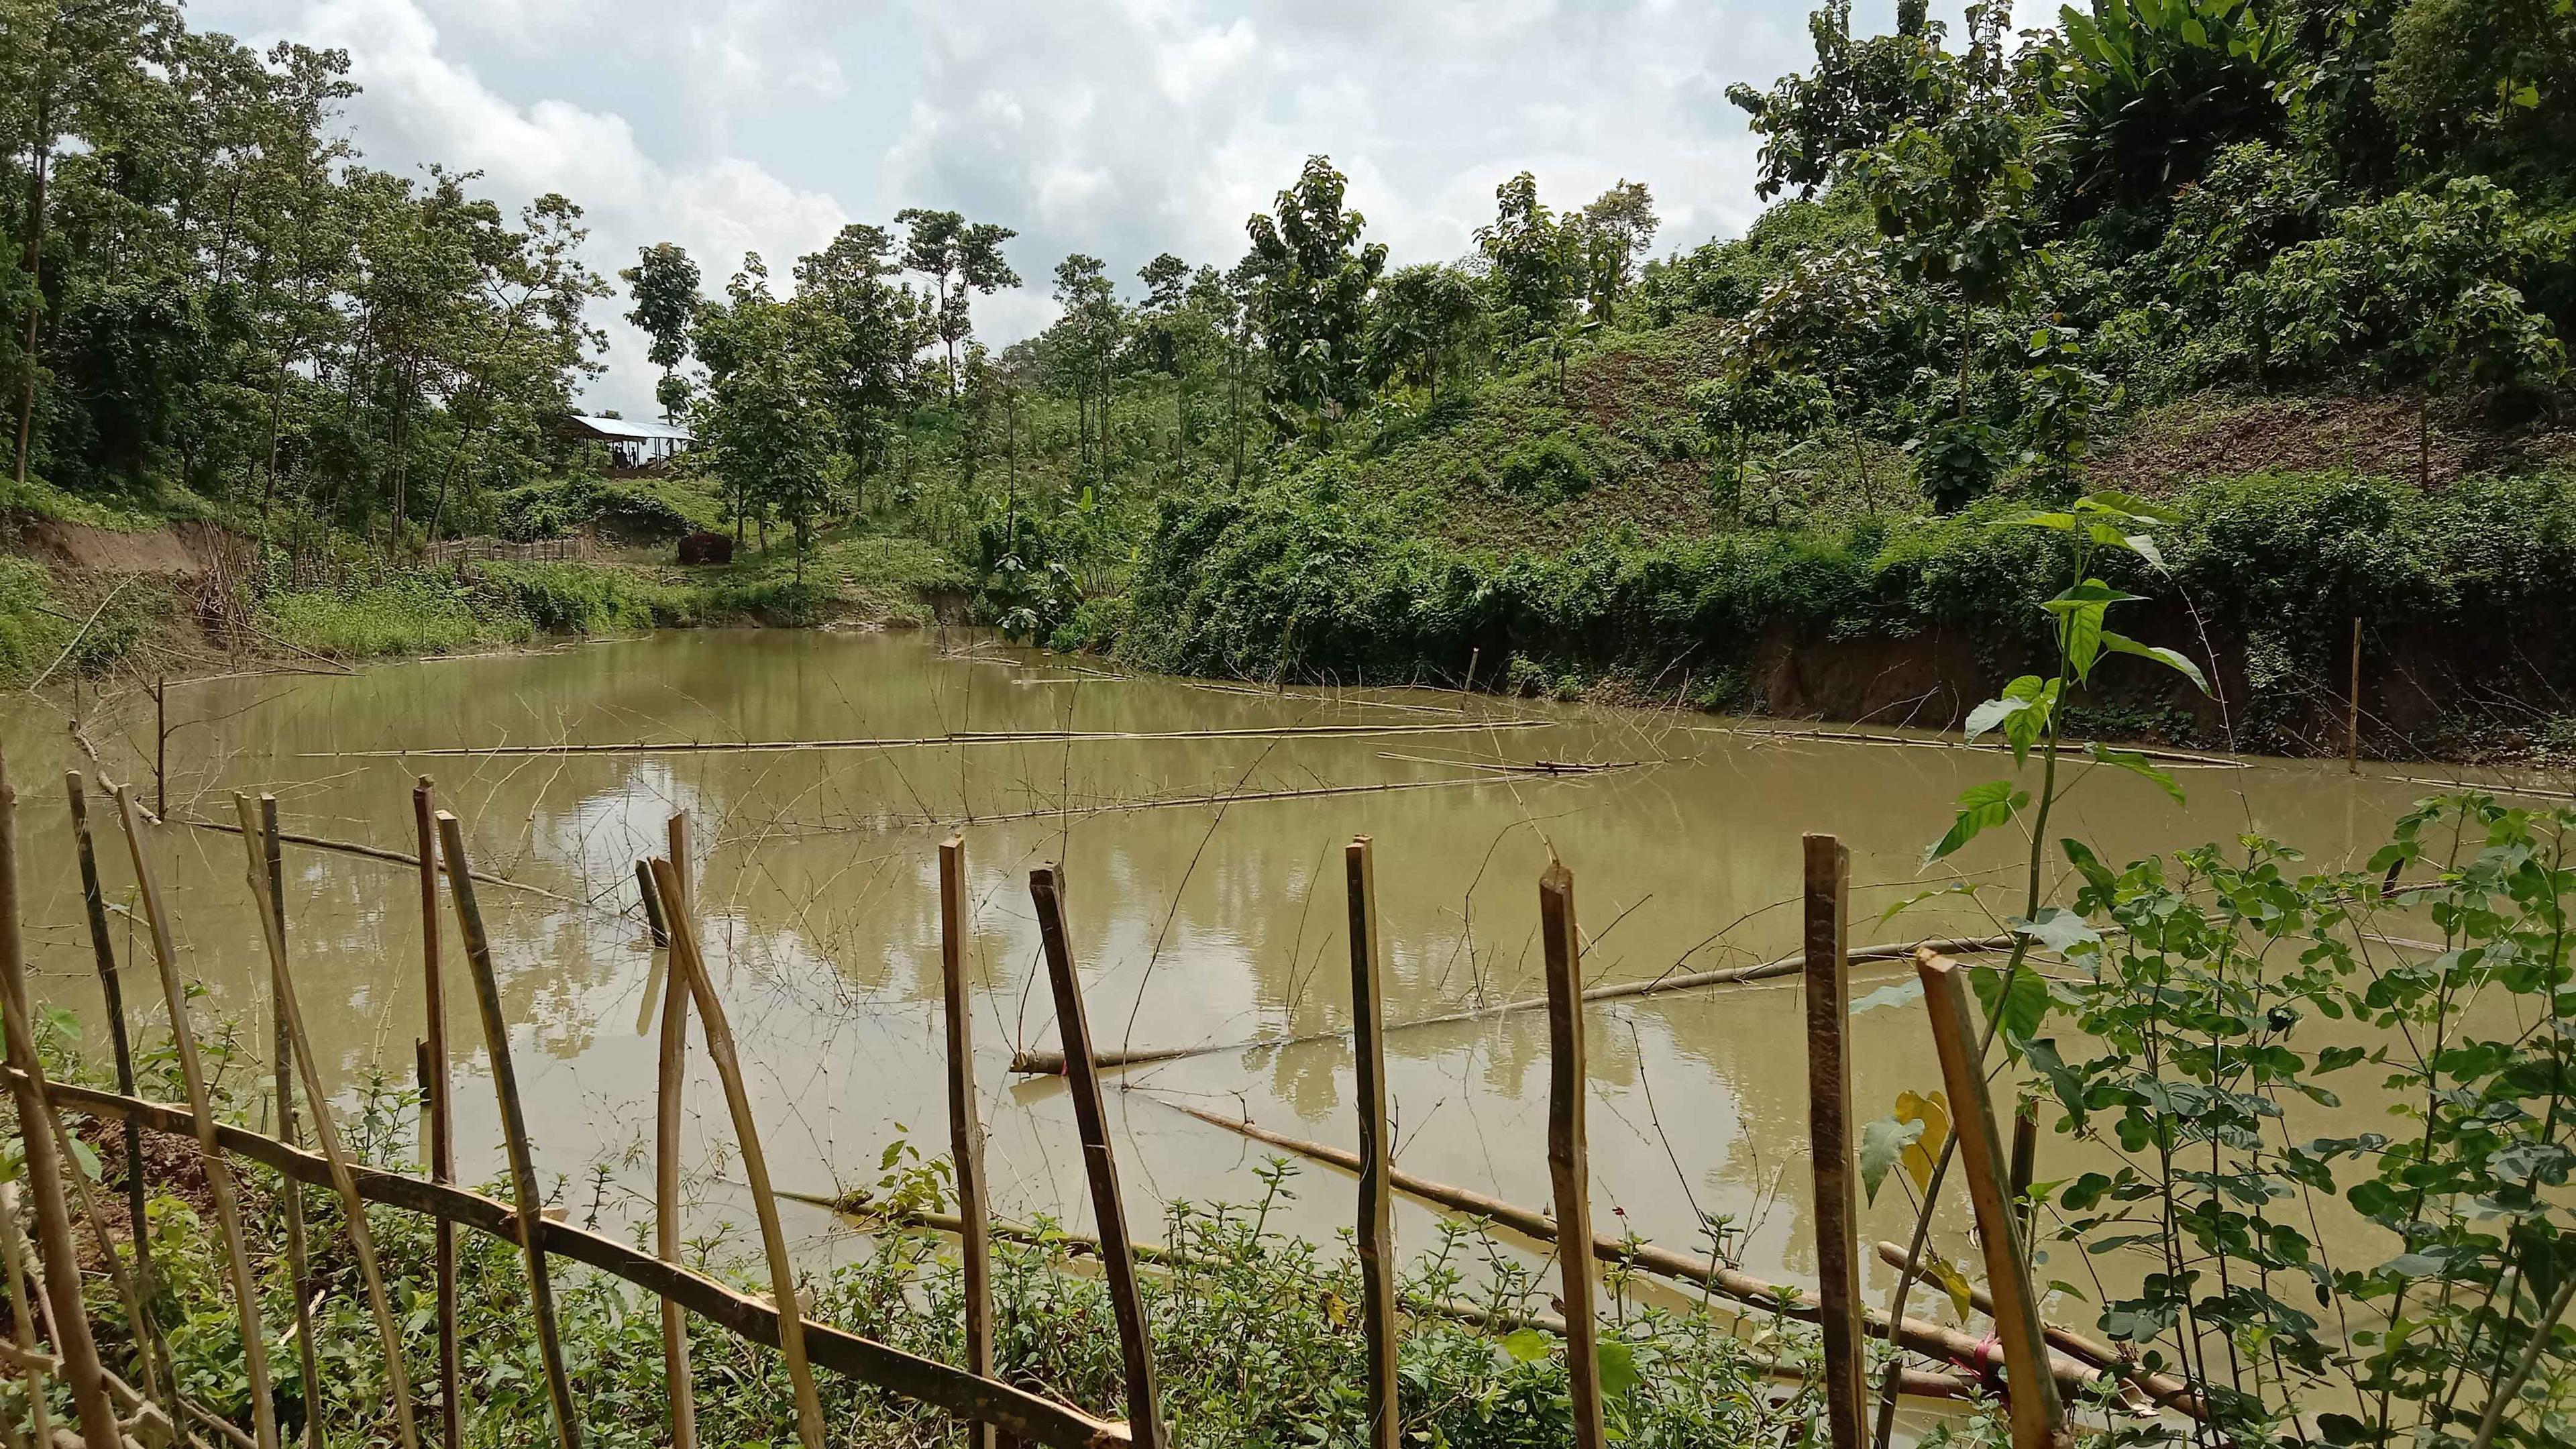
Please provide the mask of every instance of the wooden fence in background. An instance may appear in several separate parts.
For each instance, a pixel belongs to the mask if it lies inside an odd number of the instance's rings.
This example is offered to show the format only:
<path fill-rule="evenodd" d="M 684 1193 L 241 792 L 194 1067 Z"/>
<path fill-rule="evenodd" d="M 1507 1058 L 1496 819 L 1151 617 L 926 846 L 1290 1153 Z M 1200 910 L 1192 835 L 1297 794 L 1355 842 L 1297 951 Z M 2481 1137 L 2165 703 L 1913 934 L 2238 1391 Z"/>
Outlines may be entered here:
<path fill-rule="evenodd" d="M 235 798 L 249 888 L 263 924 L 276 1017 L 280 1130 L 267 1136 L 216 1120 L 189 1020 L 169 914 L 146 845 L 155 822 L 125 785 L 108 786 L 189 1100 L 175 1105 L 137 1096 L 132 1043 L 80 774 L 65 777 L 93 949 L 109 1013 L 118 1091 L 47 1081 L 35 1052 L 19 929 L 14 852 L 15 795 L 0 768 L 0 1004 L 6 1007 L 7 1076 L 26 1143 L 33 1254 L 0 1202 L 16 1343 L 0 1343 L 0 1366 L 27 1376 L 40 1417 L 45 1379 L 67 1384 L 84 1444 L 212 1436 L 235 1449 L 279 1449 L 266 1350 L 229 1164 L 250 1161 L 341 1198 L 388 1374 L 395 1431 L 404 1445 L 461 1449 L 454 1227 L 495 1236 L 522 1254 L 557 1444 L 578 1449 L 586 1430 L 557 1339 L 550 1264 L 567 1259 L 641 1288 L 661 1302 L 671 1443 L 697 1449 L 686 1314 L 784 1355 L 801 1445 L 821 1449 L 826 1435 L 814 1370 L 841 1374 L 973 1424 L 977 1449 L 1008 1441 L 1070 1449 L 1167 1443 L 1136 1259 L 1104 1110 L 1102 1076 L 1121 1064 L 1093 1050 L 1067 920 L 1061 867 L 1041 866 L 1029 878 L 1125 1373 L 1126 1421 L 1100 1419 L 995 1374 L 982 1153 L 966 1000 L 964 840 L 938 847 L 949 1097 L 965 1269 L 965 1365 L 940 1363 L 803 1316 L 732 1033 L 700 950 L 686 819 L 672 817 L 667 853 L 636 863 L 644 919 L 663 960 L 652 1254 L 543 1211 L 493 959 L 460 820 L 436 808 L 427 776 L 414 789 L 415 856 L 371 849 L 416 870 L 428 1033 L 420 1043 L 426 1177 L 356 1163 L 335 1132 L 295 992 L 274 798 Z M 2012 1382 L 2017 1449 L 2036 1449 L 2064 1425 L 2055 1388 L 2125 1371 L 2109 1347 L 2038 1322 L 1966 1021 L 1951 964 L 1927 947 L 1920 955 L 1962 1132 L 2002 1343 L 2000 1355 L 1964 1329 L 1874 1314 L 1860 1304 L 1847 1053 L 1846 853 L 1828 836 L 1807 839 L 1805 942 L 1821 1294 L 1762 1282 L 1711 1255 L 1704 1260 L 1592 1234 L 1585 1119 L 1583 947 L 1570 870 L 1553 862 L 1539 883 L 1551 1056 L 1547 1156 L 1556 1209 L 1553 1218 L 1396 1172 L 1389 1152 L 1384 1053 L 1384 1021 L 1371 842 L 1356 838 L 1346 852 L 1361 1152 L 1354 1156 L 1197 1113 L 1193 1115 L 1354 1169 L 1367 1357 L 1366 1442 L 1387 1449 L 1401 1442 L 1395 1373 L 1398 1308 L 1390 1201 L 1398 1190 L 1555 1244 L 1577 1445 L 1597 1449 L 1605 1439 L 1593 1339 L 1596 1262 L 1621 1263 L 1824 1327 L 1827 1420 L 1834 1449 L 1861 1449 L 1862 1334 L 1972 1366 L 2000 1362 Z M 240 1323 L 254 1422 L 247 1431 L 180 1395 L 148 1314 L 154 1271 L 147 1240 L 134 1241 L 130 1273 L 114 1251 L 103 1254 L 130 1323 L 142 1326 L 134 1383 L 106 1369 L 85 1316 L 73 1201 L 105 1246 L 109 1230 L 61 1121 L 66 1112 L 120 1123 L 128 1144 L 128 1210 L 141 1220 L 141 1131 L 193 1139 L 206 1173 Z M 692 1009 L 718 1077 L 754 1205 L 771 1295 L 749 1296 L 678 1262 L 680 1092 Z M 507 1201 L 456 1185 L 444 1013 L 450 974 L 441 919 L 452 918 L 497 1096 L 511 1189 Z M 365 1230 L 367 1203 L 435 1219 L 437 1361 L 413 1380 Z M 23 1286 L 43 1286 L 52 1348 L 36 1346 Z M 314 1143 L 299 1145 L 290 1105 L 299 1076 Z M 304 1281 L 301 1225 L 290 1217 L 289 1271 Z M 435 1415 L 415 1414 L 414 1383 L 434 1394 Z M 2141 1380 L 2156 1398 L 2173 1404 L 2179 1386 Z"/>

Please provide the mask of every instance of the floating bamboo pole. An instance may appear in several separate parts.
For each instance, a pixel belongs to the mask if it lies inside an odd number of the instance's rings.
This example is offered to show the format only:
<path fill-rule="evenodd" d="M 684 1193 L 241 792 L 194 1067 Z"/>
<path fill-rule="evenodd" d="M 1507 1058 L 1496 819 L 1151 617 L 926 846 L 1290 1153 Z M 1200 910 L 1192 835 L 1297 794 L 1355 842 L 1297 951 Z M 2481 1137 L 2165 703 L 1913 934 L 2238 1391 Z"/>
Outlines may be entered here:
<path fill-rule="evenodd" d="M 972 1042 L 971 999 L 964 952 L 968 934 L 963 838 L 953 836 L 939 847 L 943 1001 L 947 1058 L 950 1142 L 959 1209 L 964 1296 L 965 1367 L 981 1378 L 996 1376 L 987 1224 L 989 1213 L 985 1181 L 985 1141 L 976 1094 Z M 971 1449 L 996 1449 L 996 1432 L 986 1423 L 970 1430 Z"/>
<path fill-rule="evenodd" d="M 1131 1440 L 1145 1449 L 1160 1449 L 1164 1442 L 1149 1325 L 1136 1280 L 1132 1244 L 1113 1158 L 1080 982 L 1072 958 L 1063 914 L 1061 866 L 1045 865 L 1031 871 L 1030 886 L 1056 1005 L 1059 1031 L 1071 1067 L 1068 1078 L 1112 1304 L 1121 1343 Z"/>
<path fill-rule="evenodd" d="M 1695 1258 L 1649 1243 L 1636 1243 L 1595 1235 L 1592 1255 L 1600 1261 L 1629 1266 L 1728 1299 L 1763 1313 L 1812 1322 L 1820 1314 L 1815 1298 L 1796 1286 L 1770 1282 L 1710 1258 Z M 1416 1176 L 1396 1168 L 1389 1177 L 1398 1190 L 1431 1203 L 1490 1222 L 1540 1243 L 1560 1242 L 1556 1224 L 1549 1216 L 1486 1194 Z M 1893 1338 L 1901 1348 L 1966 1366 L 1989 1367 L 2001 1362 L 1995 1343 L 1965 1330 L 1908 1316 Z M 1304 1140 L 1150 1095 L 1146 1098 L 1222 1130 L 1356 1173 L 1361 1161 L 1348 1150 Z M 2104 1368 L 2125 1372 L 2129 1367 L 2117 1361 L 2102 1366 L 2065 1355 L 2051 1365 L 2059 1382 L 2077 1390 L 2093 1384 Z M 1888 1338 L 1885 1312 L 1866 1309 L 1865 1325 L 1872 1337 Z"/>
<path fill-rule="evenodd" d="M 460 821 L 443 809 L 435 813 L 445 871 L 475 989 L 514 1187 L 511 1231 L 522 1250 L 530 1280 L 532 1315 L 560 1449 L 580 1449 L 583 1434 L 575 1413 L 559 1337 L 552 1287 L 546 1261 L 543 1203 L 509 1046 L 509 1032 L 487 934 L 476 899 Z"/>
<path fill-rule="evenodd" d="M 698 943 L 691 898 L 677 862 L 655 861 L 654 874 L 670 908 L 666 920 L 672 938 L 671 992 L 685 984 L 696 1006 L 733 1122 L 770 1270 L 774 1298 L 780 1307 L 780 1344 L 794 1390 L 800 1438 L 805 1449 L 824 1449 L 825 1432 L 818 1392 L 804 1343 L 803 1326 L 794 1274 L 749 1099 L 726 1015 L 708 977 Z"/>
<path fill-rule="evenodd" d="M 53 1317 L 55 1344 L 86 1443 L 115 1445 L 118 1441 L 117 1418 L 103 1386 L 102 1366 L 82 1301 L 79 1260 L 62 1186 L 63 1162 L 57 1139 L 59 1127 L 36 1048 L 26 984 L 15 854 L 15 790 L 0 762 L 0 1015 L 5 1015 L 6 1060 L 22 1069 L 15 1092 L 25 1173 L 37 1228 L 37 1243 Z M 113 1246 L 102 1240 L 100 1250 L 112 1256 Z"/>
<path fill-rule="evenodd" d="M 679 1263 L 682 1228 L 681 1139 L 683 1120 L 688 990 L 679 978 L 680 964 L 675 957 L 665 960 L 657 1054 L 655 1172 L 655 1252 L 665 1263 Z M 697 1438 L 693 1380 L 685 1309 L 669 1298 L 661 1302 L 661 1329 L 673 1449 L 695 1449 Z M 669 917 L 660 906 L 661 893 L 648 862 L 640 862 L 641 883 L 667 946 Z"/>
<path fill-rule="evenodd" d="M 416 778 L 412 799 L 421 926 L 425 1024 L 421 1047 L 427 1143 L 424 1157 L 432 1182 L 452 1184 L 455 1172 L 453 1094 L 447 1026 L 447 1003 L 438 896 L 438 860 L 433 779 L 425 774 Z M 457 1255 L 453 1226 L 442 1218 L 433 1227 L 435 1313 L 438 1320 L 438 1364 L 440 1436 L 447 1449 L 463 1449 L 462 1388 Z"/>
<path fill-rule="evenodd" d="M 399 1440 L 406 1449 L 418 1449 L 418 1437 L 400 1328 L 394 1316 L 375 1252 L 363 1202 L 356 1189 L 348 1157 L 328 1108 L 330 1097 L 320 1075 L 293 982 L 285 937 L 275 796 L 263 796 L 256 811 L 248 794 L 235 794 L 236 810 L 244 825 L 250 884 L 261 914 L 282 1038 L 300 1072 L 317 1139 L 342 1204 L 351 1246 L 377 1328 Z M 311 1429 L 317 1380 L 308 1382 L 308 1433 Z M 284 1127 L 292 1092 L 280 1099 L 280 1124 Z"/>
<path fill-rule="evenodd" d="M 1586 1120 L 1588 1091 L 1580 979 L 1580 949 L 1570 870 L 1553 859 L 1539 883 L 1541 930 L 1549 992 L 1550 1064 L 1548 1158 L 1558 1225 L 1572 1248 L 1560 1247 L 1561 1304 L 1567 1323 L 1567 1365 L 1576 1449 L 1602 1449 L 1606 1439 L 1598 1360 L 1592 1258 L 1579 1247 L 1592 1239 Z"/>
<path fill-rule="evenodd" d="M 181 1067 L 199 1159 L 217 1218 L 237 1308 L 246 1378 L 252 1403 L 255 1449 L 279 1449 L 278 1425 L 260 1317 L 260 1301 L 241 1222 L 236 1182 L 219 1146 L 205 1073 L 188 1013 L 186 988 L 179 977 L 170 923 L 145 846 L 144 833 L 130 785 L 120 784 L 113 791 L 168 1011 L 174 1051 Z"/>
<path fill-rule="evenodd" d="M 1126 1428 L 1005 1383 L 989 1381 L 826 1324 L 807 1322 L 803 1330 L 814 1363 L 963 1418 L 992 1422 L 1023 1439 L 1055 1449 L 1111 1449 L 1129 1442 Z M 539 1217 L 534 1224 L 549 1252 L 583 1263 L 648 1292 L 678 1299 L 688 1308 L 751 1343 L 777 1345 L 780 1315 L 776 1306 L 718 1283 L 705 1275 L 665 1263 L 610 1236 Z M 354 1170 L 361 1195 L 371 1202 L 448 1219 L 516 1246 L 521 1240 L 521 1218 L 512 1206 L 486 1196 L 409 1175 L 363 1167 Z M 184 1108 L 59 1083 L 54 1094 L 67 1109 L 118 1120 L 137 1119 L 151 1131 L 187 1135 L 203 1120 Z M 246 1157 L 310 1185 L 328 1185 L 328 1167 L 318 1156 L 220 1122 L 211 1128 L 224 1151 Z M 19 1073 L 0 1067 L 13 1086 Z"/>
<path fill-rule="evenodd" d="M 1397 1368 L 1396 1265 L 1389 1177 L 1392 1163 L 1381 1017 L 1383 993 L 1371 840 L 1357 836 L 1346 848 L 1347 919 L 1352 978 L 1357 1105 L 1361 1167 L 1358 1194 L 1357 1249 L 1363 1285 L 1362 1313 L 1368 1360 L 1366 1413 L 1371 1449 L 1399 1449 L 1401 1438 Z"/>
<path fill-rule="evenodd" d="M 308 1447 L 321 1444 L 319 1350 L 312 1317 L 316 1296 L 311 1274 L 303 1187 L 289 1181 L 281 1185 L 288 1275 L 293 1300 L 295 1345 L 305 1410 L 302 1439 Z M 284 958 L 281 946 L 271 945 L 272 1065 L 277 1139 L 290 1146 L 297 1145 L 294 1086 L 297 1052 L 284 1003 L 289 989 L 277 979 Z M 275 828 L 272 802 L 271 818 L 263 824 L 245 808 L 239 809 L 243 829 L 239 832 L 250 854 L 253 893 L 262 921 L 263 936 L 283 942 L 282 861 L 278 848 L 265 832 Z M 236 795 L 237 808 L 246 804 L 246 797 Z"/>
<path fill-rule="evenodd" d="M 1693 733 L 1733 735 L 1761 739 L 1988 752 L 2009 751 L 2008 745 L 1963 742 L 1955 738 L 1913 736 L 1862 731 L 1731 726 L 1689 726 Z M 2120 749 L 2164 764 L 2232 769 L 2252 768 L 2248 762 L 2219 755 L 2144 745 Z M 2088 749 L 2092 741 L 2067 744 L 2069 752 Z"/>
<path fill-rule="evenodd" d="M 1718 985 L 1756 982 L 1800 974 L 1807 959 L 1802 951 L 1755 965 L 1676 975 L 1591 988 L 1581 993 L 1585 1005 L 1688 991 Z M 1111 1069 L 1221 1053 L 1302 1045 L 1339 1040 L 1351 1034 L 1348 1028 L 1287 1036 L 1205 1045 L 1098 1052 L 1096 1065 Z M 2013 936 L 1986 937 L 1879 943 L 1850 950 L 1845 958 L 1852 963 L 1911 958 L 1919 945 L 1927 944 L 1948 955 L 2010 949 Z M 1388 1033 L 1476 1022 L 1502 1015 L 1548 1009 L 1549 999 L 1540 996 L 1384 1025 Z M 1062 1075 L 1065 1061 L 1060 1052 L 1031 1048 L 1015 1053 L 1010 1070 L 1017 1075 Z"/>
<path fill-rule="evenodd" d="M 82 885 L 85 915 L 102 991 L 118 1090 L 128 1094 L 135 1092 L 134 1058 L 116 955 L 86 807 L 86 785 L 79 771 L 66 771 L 66 788 Z M 127 1168 L 125 1190 L 138 1298 L 148 1310 L 137 1326 L 147 1354 L 157 1356 L 162 1374 L 175 1382 L 167 1343 L 157 1320 L 150 1316 L 147 1306 L 156 1301 L 146 1207 L 148 1191 L 139 1125 L 130 1120 L 122 1125 Z M 144 1375 L 147 1393 L 159 1392 L 149 1364 Z"/>
<path fill-rule="evenodd" d="M 2006 1192 L 2004 1155 L 1988 1095 L 1984 1066 L 1964 982 L 1958 965 L 1927 949 L 1918 954 L 1918 966 L 1950 1102 L 1963 1171 L 1969 1187 L 1995 1310 L 1993 1316 L 2007 1364 L 2011 1434 L 2014 1449 L 2056 1449 L 2065 1442 L 2065 1418 L 2055 1379 L 2045 1368 L 2047 1353 L 2016 1218 Z"/>
<path fill-rule="evenodd" d="M 425 747 L 364 751 L 307 751 L 305 758 L 370 758 L 538 756 L 877 750 L 1004 744 L 1055 744 L 1089 742 L 1143 742 L 1198 739 L 1338 738 L 1549 728 L 1552 722 L 1544 720 L 1503 720 L 1471 723 L 1314 725 L 1171 731 L 966 731 L 919 737 L 861 737 L 812 740 L 637 742 Z"/>

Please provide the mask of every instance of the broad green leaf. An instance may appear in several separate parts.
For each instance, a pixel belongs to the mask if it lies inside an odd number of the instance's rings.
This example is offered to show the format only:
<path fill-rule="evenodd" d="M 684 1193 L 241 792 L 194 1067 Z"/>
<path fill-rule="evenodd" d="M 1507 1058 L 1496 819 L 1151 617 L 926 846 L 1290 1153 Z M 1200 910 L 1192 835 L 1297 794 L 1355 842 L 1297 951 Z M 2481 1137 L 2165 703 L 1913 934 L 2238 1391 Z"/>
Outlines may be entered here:
<path fill-rule="evenodd" d="M 2046 981 L 2036 972 L 2026 968 L 2007 972 L 1999 966 L 1980 966 L 1971 970 L 1971 985 L 1989 1023 L 1996 1023 L 2007 1044 L 2017 1055 L 2022 1044 L 2046 1017 L 2049 1001 Z"/>
<path fill-rule="evenodd" d="M 2002 520 L 2002 526 L 2027 526 L 2072 533 L 2077 523 L 2072 515 L 2065 513 L 2040 513 Z"/>
<path fill-rule="evenodd" d="M 2001 726 L 2006 719 L 2030 707 L 2030 701 L 2000 698 L 1983 702 L 1970 715 L 1965 726 L 1965 739 L 1972 743 L 1985 734 Z"/>
<path fill-rule="evenodd" d="M 2124 536 L 2124 541 L 2131 551 L 2136 553 L 2159 571 L 2166 571 L 2167 567 L 2159 547 L 2152 536 L 2141 533 Z"/>
<path fill-rule="evenodd" d="M 1880 926 L 1908 910 L 1927 901 L 1949 895 L 1974 895 L 1977 888 L 1968 882 L 1956 882 L 1949 885 L 1917 893 L 1900 898 L 1887 907 L 1878 919 Z"/>
<path fill-rule="evenodd" d="M 1888 1172 L 1895 1167 L 1907 1148 L 1925 1132 L 1922 1124 L 1891 1116 L 1869 1122 L 1864 1125 L 1860 1153 L 1861 1178 L 1866 1201 L 1873 1202 Z"/>
<path fill-rule="evenodd" d="M 1505 1336 L 1501 1341 L 1501 1346 L 1507 1355 L 1516 1361 L 1524 1364 L 1542 1361 L 1550 1354 L 1551 1346 L 1548 1337 L 1535 1329 L 1524 1327 Z"/>
<path fill-rule="evenodd" d="M 1922 996 L 1924 988 L 1919 978 L 1910 978 L 1890 983 L 1871 992 L 1852 1004 L 1849 1014 L 1855 1016 L 1879 1009 L 1906 1005 Z"/>
<path fill-rule="evenodd" d="M 1642 1380 L 1631 1344 L 1617 1339 L 1600 1339 L 1595 1345 L 1597 1380 L 1602 1391 L 1610 1397 L 1621 1398 L 1632 1392 Z"/>
<path fill-rule="evenodd" d="M 2045 948 L 2063 953 L 2080 944 L 2098 944 L 2102 938 L 2080 915 L 2058 906 L 2042 907 L 2033 919 L 2011 918 L 2009 925 L 2014 934 L 2022 936 Z"/>
<path fill-rule="evenodd" d="M 2162 790 L 2178 804 L 2187 803 L 2183 789 L 2171 775 L 2155 766 L 2144 754 L 2107 748 L 2097 742 L 2089 746 L 2089 754 L 2096 763 L 2127 771 L 2149 781 Z"/>
<path fill-rule="evenodd" d="M 1948 833 L 1926 852 L 1923 864 L 1928 865 L 1955 852 L 1985 830 L 2008 822 L 2030 799 L 2028 792 L 2015 790 L 2010 781 L 1995 781 L 1970 788 L 1957 799 L 1960 809 Z"/>
<path fill-rule="evenodd" d="M 2159 646 L 2148 646 L 2106 629 L 2101 638 L 2102 647 L 2114 652 L 2152 660 L 2185 675 L 2205 694 L 2213 694 L 2206 677 L 2198 665 L 2177 651 Z"/>
<path fill-rule="evenodd" d="M 2086 877 L 2087 882 L 2096 889 L 2107 894 L 2116 888 L 2116 879 L 2090 848 L 2081 842 L 2070 838 L 2062 838 L 2061 849 L 2071 864 Z"/>

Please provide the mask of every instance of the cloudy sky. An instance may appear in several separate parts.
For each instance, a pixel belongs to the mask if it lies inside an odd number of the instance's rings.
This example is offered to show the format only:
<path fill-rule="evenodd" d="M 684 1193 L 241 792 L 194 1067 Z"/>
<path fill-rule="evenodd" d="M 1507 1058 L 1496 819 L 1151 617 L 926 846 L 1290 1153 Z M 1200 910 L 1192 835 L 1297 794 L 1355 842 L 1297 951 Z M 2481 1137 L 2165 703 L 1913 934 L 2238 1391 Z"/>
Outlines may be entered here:
<path fill-rule="evenodd" d="M 263 43 L 280 37 L 348 50 L 362 92 L 346 120 L 372 164 L 407 170 L 432 159 L 485 172 L 488 191 L 509 204 L 555 189 L 587 208 L 595 265 L 611 273 L 654 240 L 687 246 L 716 290 L 750 250 L 780 271 L 853 219 L 884 223 L 906 205 L 952 208 L 1020 231 L 1008 252 L 1030 287 L 980 303 L 979 328 L 1005 343 L 1047 324 L 1046 276 L 1068 251 L 1098 254 L 1123 278 L 1160 250 L 1227 265 L 1244 251 L 1243 223 L 1320 151 L 1352 177 L 1352 198 L 1398 263 L 1460 256 L 1503 178 L 1530 168 L 1551 204 L 1579 203 L 1623 177 L 1650 183 L 1664 221 L 1659 251 L 1740 232 L 1755 212 L 1752 141 L 1723 91 L 1737 79 L 1762 84 L 1811 58 L 1804 22 L 1810 0 L 707 0 L 192 0 L 191 24 Z M 590 405 L 651 413 L 651 375 L 637 332 L 610 320 L 610 371 L 590 388 Z M 1886 29 L 1895 0 L 1857 0 L 1854 29 Z"/>

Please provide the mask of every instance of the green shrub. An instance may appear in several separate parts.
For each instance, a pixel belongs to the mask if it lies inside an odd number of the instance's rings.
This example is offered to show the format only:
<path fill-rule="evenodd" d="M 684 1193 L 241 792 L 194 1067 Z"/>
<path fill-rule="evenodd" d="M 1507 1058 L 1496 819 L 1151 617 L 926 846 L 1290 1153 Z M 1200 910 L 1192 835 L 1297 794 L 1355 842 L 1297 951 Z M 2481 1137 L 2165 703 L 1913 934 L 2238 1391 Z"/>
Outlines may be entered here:
<path fill-rule="evenodd" d="M 449 584 L 423 579 L 410 579 L 342 592 L 275 593 L 259 602 L 262 628 L 281 642 L 335 658 L 456 652 L 481 645 L 525 642 L 535 631 L 525 616 L 511 611 L 478 609 L 473 598 Z"/>

